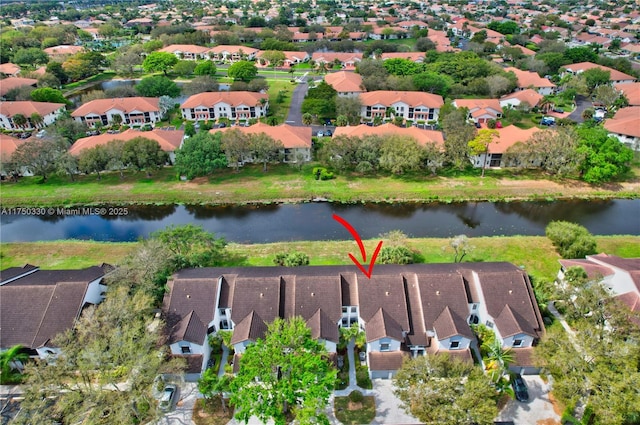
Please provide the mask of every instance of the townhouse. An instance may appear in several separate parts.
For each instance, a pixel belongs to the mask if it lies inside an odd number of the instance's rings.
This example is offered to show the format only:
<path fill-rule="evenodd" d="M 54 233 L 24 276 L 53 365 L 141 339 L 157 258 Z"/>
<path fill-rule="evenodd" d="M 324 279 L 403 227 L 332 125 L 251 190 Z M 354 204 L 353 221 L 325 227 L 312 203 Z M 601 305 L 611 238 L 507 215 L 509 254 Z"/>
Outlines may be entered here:
<path fill-rule="evenodd" d="M 23 101 L 9 101 L 7 102 L 0 102 L 0 128 L 11 131 L 28 131 L 45 127 L 55 122 L 65 110 L 65 105 L 58 103 Z M 25 123 L 21 124 L 14 121 L 18 117 L 25 118 Z"/>
<path fill-rule="evenodd" d="M 543 96 L 552 95 L 555 91 L 556 85 L 547 79 L 539 76 L 536 72 L 520 70 L 514 67 L 508 67 L 504 69 L 507 72 L 513 72 L 517 78 L 517 90 L 533 89 Z"/>
<path fill-rule="evenodd" d="M 524 373 L 536 372 L 530 361 L 531 347 L 544 333 L 544 327 L 527 274 L 519 268 L 509 263 L 456 263 L 450 264 L 379 265 L 370 279 L 366 279 L 353 266 L 318 266 L 296 267 L 206 268 L 183 270 L 175 274 L 169 282 L 162 309 L 166 325 L 167 342 L 173 355 L 189 357 L 194 378 L 205 368 L 209 358 L 207 336 L 221 330 L 232 331 L 231 343 L 235 351 L 234 366 L 236 370 L 247 346 L 265 335 L 267 324 L 276 318 L 303 317 L 315 337 L 321 341 L 330 353 L 336 353 L 340 327 L 357 326 L 365 332 L 367 360 L 372 378 L 390 378 L 401 365 L 403 357 L 443 352 L 471 361 L 479 356 L 476 338 L 470 326 L 474 324 L 483 324 L 493 330 L 504 347 L 513 349 L 517 359 L 511 369 Z"/>
<path fill-rule="evenodd" d="M 0 80 L 0 98 L 4 100 L 6 94 L 12 90 L 27 86 L 36 87 L 38 81 L 35 79 L 29 78 L 13 77 L 10 77 Z"/>
<path fill-rule="evenodd" d="M 499 99 L 500 107 L 503 108 L 520 108 L 526 110 L 539 106 L 542 101 L 544 96 L 537 92 L 536 90 L 527 88 L 529 89 L 520 90 L 504 96 Z"/>
<path fill-rule="evenodd" d="M 341 97 L 356 97 L 365 92 L 366 91 L 362 83 L 362 77 L 358 74 L 348 71 L 339 71 L 334 73 L 330 73 L 325 76 L 325 82 L 333 87 L 337 91 L 337 95 Z"/>
<path fill-rule="evenodd" d="M 233 62 L 241 60 L 254 60 L 260 51 L 257 49 L 245 46 L 233 45 L 219 45 L 209 49 L 208 55 L 212 60 L 226 62 Z"/>
<path fill-rule="evenodd" d="M 79 270 L 41 270 L 38 266 L 28 265 L 21 267 L 14 267 L 3 270 L 0 274 L 0 299 L 4 300 L 0 314 L 1 331 L 0 336 L 0 351 L 19 344 L 29 350 L 30 356 L 45 359 L 50 356 L 55 356 L 60 350 L 51 342 L 55 336 L 71 328 L 86 306 L 99 304 L 104 298 L 106 287 L 102 282 L 104 277 L 114 268 L 107 264 Z"/>
<path fill-rule="evenodd" d="M 612 118 L 605 120 L 604 127 L 609 133 L 609 135 L 617 138 L 621 142 L 630 148 L 640 152 L 640 105 L 619 109 Z"/>
<path fill-rule="evenodd" d="M 372 121 L 377 117 L 383 119 L 398 116 L 411 121 L 422 121 L 426 123 L 437 121 L 440 109 L 444 104 L 443 98 L 439 95 L 421 92 L 407 91 L 374 91 L 360 94 L 360 98 L 362 105 L 361 117 L 367 121 Z"/>
<path fill-rule="evenodd" d="M 161 120 L 162 116 L 159 105 L 159 98 L 147 97 L 132 97 L 125 98 L 98 99 L 85 103 L 74 111 L 71 115 L 75 121 L 84 123 L 90 127 L 95 127 L 96 125 L 105 126 L 112 124 L 114 120 L 114 116 L 120 116 L 120 123 L 134 127 L 138 127 L 147 124 L 153 125 Z"/>
<path fill-rule="evenodd" d="M 359 62 L 364 58 L 362 53 L 329 52 L 314 52 L 311 58 L 317 65 L 322 63 L 331 65 L 335 64 L 339 64 L 342 68 L 347 69 L 354 69 Z"/>
<path fill-rule="evenodd" d="M 565 70 L 560 75 L 564 75 L 567 73 L 575 75 L 578 75 L 590 69 L 597 68 L 606 71 L 610 71 L 610 82 L 614 84 L 623 84 L 634 83 L 636 80 L 636 78 L 632 76 L 608 67 L 596 64 L 589 62 L 582 62 L 563 66 L 561 69 Z"/>
<path fill-rule="evenodd" d="M 172 44 L 161 49 L 158 51 L 174 54 L 178 59 L 183 60 L 196 60 L 209 59 L 209 54 L 210 48 L 196 45 Z"/>
<path fill-rule="evenodd" d="M 397 135 L 409 137 L 415 140 L 422 146 L 432 143 L 436 144 L 444 151 L 444 140 L 442 132 L 433 130 L 426 130 L 420 129 L 414 126 L 408 127 L 399 127 L 391 123 L 386 123 L 379 126 L 372 126 L 364 124 L 353 126 L 336 127 L 334 136 L 361 137 L 371 135 L 386 136 Z"/>
<path fill-rule="evenodd" d="M 156 128 L 150 131 L 142 131 L 130 128 L 121 133 L 104 133 L 99 135 L 82 138 L 77 140 L 69 149 L 70 155 L 78 156 L 83 150 L 106 144 L 112 141 L 120 141 L 125 142 L 140 137 L 152 140 L 157 142 L 162 150 L 168 153 L 171 164 L 175 159 L 175 151 L 181 146 L 184 139 L 184 130 L 174 130 L 163 128 Z"/>
<path fill-rule="evenodd" d="M 191 96 L 180 106 L 183 118 L 190 121 L 214 121 L 221 118 L 226 118 L 232 120 L 240 120 L 245 121 L 254 118 L 258 118 L 266 116 L 269 106 L 267 94 L 244 91 L 234 91 L 232 92 L 207 92 L 196 94 Z"/>
<path fill-rule="evenodd" d="M 468 119 L 469 119 L 476 123 L 483 124 L 490 120 L 496 120 L 502 117 L 502 108 L 498 99 L 455 99 L 452 104 L 457 108 L 467 108 L 469 112 Z"/>
<path fill-rule="evenodd" d="M 470 159 L 474 167 L 480 168 L 483 167 L 483 162 L 485 167 L 502 167 L 510 165 L 505 163 L 504 156 L 509 148 L 518 143 L 526 143 L 537 131 L 544 131 L 536 126 L 529 129 L 521 129 L 513 125 L 507 127 L 496 129 L 498 136 L 493 142 L 489 144 L 487 152 L 473 156 Z"/>

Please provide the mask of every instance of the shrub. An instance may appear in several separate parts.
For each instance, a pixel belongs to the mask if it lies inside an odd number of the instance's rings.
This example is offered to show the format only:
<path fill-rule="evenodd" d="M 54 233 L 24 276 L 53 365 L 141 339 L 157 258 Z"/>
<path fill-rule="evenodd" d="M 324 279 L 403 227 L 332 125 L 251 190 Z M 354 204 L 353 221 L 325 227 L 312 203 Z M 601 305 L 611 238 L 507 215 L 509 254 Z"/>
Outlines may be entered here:
<path fill-rule="evenodd" d="M 562 258 L 571 259 L 583 258 L 587 255 L 596 254 L 596 241 L 586 228 L 578 224 L 564 221 L 552 221 L 545 229 L 546 236 L 549 238 Z"/>
<path fill-rule="evenodd" d="M 292 252 L 288 253 L 277 253 L 273 261 L 275 265 L 290 267 L 303 266 L 309 264 L 309 258 L 306 254 L 299 252 Z"/>
<path fill-rule="evenodd" d="M 349 400 L 354 403 L 359 403 L 363 401 L 364 397 L 362 393 L 360 391 L 354 390 L 349 395 Z"/>
<path fill-rule="evenodd" d="M 356 370 L 356 381 L 358 386 L 362 388 L 369 389 L 373 388 L 372 387 L 372 383 L 369 376 L 367 367 L 363 367 Z"/>
<path fill-rule="evenodd" d="M 379 259 L 380 264 L 410 264 L 414 263 L 414 253 L 408 248 L 404 246 L 385 246 L 380 250 Z"/>
<path fill-rule="evenodd" d="M 327 171 L 327 169 L 323 167 L 314 167 L 313 170 L 313 174 L 316 180 L 326 180 L 333 179 L 334 177 L 334 173 Z"/>

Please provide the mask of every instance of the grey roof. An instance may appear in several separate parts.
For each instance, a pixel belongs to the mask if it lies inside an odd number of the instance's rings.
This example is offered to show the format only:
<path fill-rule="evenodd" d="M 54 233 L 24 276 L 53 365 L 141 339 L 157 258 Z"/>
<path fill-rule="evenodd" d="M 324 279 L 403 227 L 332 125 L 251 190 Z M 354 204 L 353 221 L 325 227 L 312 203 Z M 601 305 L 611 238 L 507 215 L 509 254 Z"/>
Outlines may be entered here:
<path fill-rule="evenodd" d="M 286 280 L 288 288 L 292 288 L 293 296 L 289 299 L 294 302 L 290 308 L 285 310 L 285 317 L 296 316 L 300 316 L 307 321 L 320 308 L 336 326 L 342 315 L 342 305 L 340 278 L 335 276 L 322 276 L 314 277 L 308 276 L 288 277 Z"/>
<path fill-rule="evenodd" d="M 465 318 L 469 316 L 469 307 L 465 282 L 461 274 L 454 272 L 449 273 L 421 274 L 417 276 L 419 287 L 419 292 L 425 327 L 428 331 L 434 329 L 436 319 L 440 316 L 444 308 L 448 307 L 450 311 L 460 317 Z"/>
<path fill-rule="evenodd" d="M 14 267 L 5 269 L 0 271 L 0 285 L 4 284 L 5 282 L 9 281 L 18 277 L 38 270 L 39 268 L 36 266 L 28 264 L 23 265 L 25 266 L 19 267 Z"/>
<path fill-rule="evenodd" d="M 280 284 L 281 280 L 280 276 L 252 277 L 238 276 L 235 280 L 233 296 L 231 303 L 231 319 L 236 326 L 241 320 L 254 311 L 264 320 L 271 323 L 280 313 Z"/>
<path fill-rule="evenodd" d="M 103 266 L 95 266 L 83 269 L 71 270 L 38 270 L 8 283 L 4 283 L 3 286 L 9 285 L 14 286 L 47 285 L 55 285 L 61 282 L 91 282 L 104 276 L 109 271 L 113 268 L 107 264 Z M 9 276 L 19 272 L 15 268 L 11 268 L 2 272 L 3 281 L 10 279 L 4 275 L 8 272 Z M 32 266 L 27 265 L 25 270 L 32 270 Z"/>

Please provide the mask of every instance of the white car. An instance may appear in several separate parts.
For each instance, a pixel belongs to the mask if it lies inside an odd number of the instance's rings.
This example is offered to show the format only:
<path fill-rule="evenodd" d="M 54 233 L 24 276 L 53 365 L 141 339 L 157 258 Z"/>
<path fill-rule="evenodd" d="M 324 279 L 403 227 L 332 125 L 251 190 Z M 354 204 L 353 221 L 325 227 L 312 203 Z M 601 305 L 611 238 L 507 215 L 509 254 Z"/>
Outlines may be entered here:
<path fill-rule="evenodd" d="M 175 397 L 177 390 L 177 386 L 173 384 L 167 384 L 164 388 L 160 396 L 159 401 L 159 406 L 160 410 L 167 412 L 172 408 Z"/>

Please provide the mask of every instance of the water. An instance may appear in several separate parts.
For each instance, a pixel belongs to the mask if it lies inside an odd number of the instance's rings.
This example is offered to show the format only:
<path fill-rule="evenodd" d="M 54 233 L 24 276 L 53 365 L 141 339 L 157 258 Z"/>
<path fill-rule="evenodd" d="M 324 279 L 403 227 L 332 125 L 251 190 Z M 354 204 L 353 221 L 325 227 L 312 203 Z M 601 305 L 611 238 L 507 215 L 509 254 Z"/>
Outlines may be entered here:
<path fill-rule="evenodd" d="M 342 240 L 351 239 L 349 232 L 331 217 L 336 213 L 349 222 L 359 233 L 362 238 L 374 238 L 385 232 L 398 229 L 413 237 L 450 237 L 461 234 L 476 236 L 544 235 L 545 226 L 552 220 L 564 220 L 579 223 L 596 235 L 630 234 L 640 236 L 640 200 L 525 202 L 492 203 L 488 202 L 439 203 L 365 204 L 348 205 L 327 203 L 233 206 L 184 206 L 180 205 L 129 207 L 127 216 L 103 215 L 51 215 L 35 216 L 7 214 L 0 216 L 0 238 L 3 242 L 72 239 L 91 239 L 101 241 L 135 241 L 167 226 L 191 223 L 202 226 L 207 230 L 234 242 L 245 243 L 309 240 Z"/>

